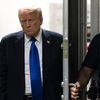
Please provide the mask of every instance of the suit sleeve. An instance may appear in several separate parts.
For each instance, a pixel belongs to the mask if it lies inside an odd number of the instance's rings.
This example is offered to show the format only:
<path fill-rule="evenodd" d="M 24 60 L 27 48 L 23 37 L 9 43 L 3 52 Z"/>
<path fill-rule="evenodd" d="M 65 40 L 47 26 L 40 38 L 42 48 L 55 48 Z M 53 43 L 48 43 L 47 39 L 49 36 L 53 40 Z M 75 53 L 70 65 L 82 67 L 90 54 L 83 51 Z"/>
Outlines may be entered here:
<path fill-rule="evenodd" d="M 0 100 L 7 100 L 7 72 L 6 63 L 6 59 L 5 46 L 3 43 L 3 41 L 1 41 L 0 44 Z"/>

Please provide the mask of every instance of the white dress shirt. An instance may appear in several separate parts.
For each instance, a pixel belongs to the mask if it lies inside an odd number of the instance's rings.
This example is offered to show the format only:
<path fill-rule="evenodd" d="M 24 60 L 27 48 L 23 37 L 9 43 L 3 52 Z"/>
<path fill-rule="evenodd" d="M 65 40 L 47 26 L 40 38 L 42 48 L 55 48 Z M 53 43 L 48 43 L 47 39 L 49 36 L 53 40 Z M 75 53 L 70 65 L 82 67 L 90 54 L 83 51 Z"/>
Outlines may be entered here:
<path fill-rule="evenodd" d="M 29 56 L 31 44 L 32 42 L 31 43 L 30 38 L 25 35 L 25 41 L 24 45 L 25 49 L 25 94 L 30 94 L 31 92 L 31 86 L 30 73 L 29 60 Z M 40 63 L 41 75 L 41 80 L 42 78 L 42 29 L 40 29 L 40 31 L 37 37 L 34 37 L 38 40 L 35 42 L 35 44 L 38 50 Z"/>

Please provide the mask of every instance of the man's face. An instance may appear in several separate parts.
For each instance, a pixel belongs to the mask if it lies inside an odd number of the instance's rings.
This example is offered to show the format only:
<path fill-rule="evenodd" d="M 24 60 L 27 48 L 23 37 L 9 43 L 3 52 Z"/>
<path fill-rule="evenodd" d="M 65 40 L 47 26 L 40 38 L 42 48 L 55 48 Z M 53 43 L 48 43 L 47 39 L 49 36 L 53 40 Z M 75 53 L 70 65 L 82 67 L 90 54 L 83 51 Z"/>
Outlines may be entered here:
<path fill-rule="evenodd" d="M 31 13 L 29 11 L 25 11 L 21 13 L 19 17 L 20 22 L 23 29 L 23 30 L 27 36 L 32 37 L 32 36 L 36 37 L 37 36 L 39 31 L 40 31 L 40 27 L 42 23 L 42 19 L 40 15 L 39 17 L 39 14 L 35 13 L 37 12 Z"/>

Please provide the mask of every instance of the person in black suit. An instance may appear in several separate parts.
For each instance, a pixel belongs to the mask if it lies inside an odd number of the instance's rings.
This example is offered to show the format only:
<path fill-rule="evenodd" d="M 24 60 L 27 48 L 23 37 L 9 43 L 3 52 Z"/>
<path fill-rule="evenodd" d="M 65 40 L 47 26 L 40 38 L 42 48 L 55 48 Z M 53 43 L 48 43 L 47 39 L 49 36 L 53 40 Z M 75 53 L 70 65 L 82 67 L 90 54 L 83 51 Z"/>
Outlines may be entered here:
<path fill-rule="evenodd" d="M 62 36 L 62 35 L 55 32 L 49 31 L 41 28 L 41 25 L 43 20 L 41 8 L 40 8 L 36 6 L 31 6 L 33 7 L 28 7 L 19 9 L 18 14 L 19 20 L 21 24 L 23 30 L 8 35 L 2 38 L 1 42 L 0 43 L 0 100 L 32 100 L 31 93 L 30 77 L 29 64 L 29 54 L 30 46 L 31 42 L 28 40 L 33 37 L 37 39 L 36 44 L 36 45 L 38 49 L 40 62 L 41 72 L 41 76 L 43 85 L 43 100 L 61 100 L 62 90 L 61 84 L 63 77 L 62 71 L 63 67 L 62 50 L 61 45 L 63 41 Z"/>

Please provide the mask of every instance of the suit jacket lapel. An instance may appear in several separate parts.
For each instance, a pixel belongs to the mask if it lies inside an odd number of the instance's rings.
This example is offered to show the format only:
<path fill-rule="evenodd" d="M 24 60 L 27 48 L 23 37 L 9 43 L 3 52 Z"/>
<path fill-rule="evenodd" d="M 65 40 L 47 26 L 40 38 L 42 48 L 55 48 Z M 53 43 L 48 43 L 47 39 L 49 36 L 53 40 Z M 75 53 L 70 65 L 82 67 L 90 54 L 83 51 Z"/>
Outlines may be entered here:
<path fill-rule="evenodd" d="M 48 33 L 47 33 L 43 30 L 42 34 L 43 42 L 42 46 L 43 50 L 42 52 L 43 56 L 42 55 L 42 60 L 43 64 L 42 62 L 43 68 L 43 82 L 44 86 L 47 85 L 45 84 L 48 76 L 48 61 L 47 54 L 49 50 L 48 45 L 49 47 L 49 42 L 48 44 L 49 38 Z"/>

